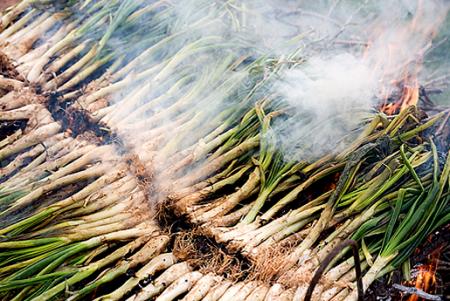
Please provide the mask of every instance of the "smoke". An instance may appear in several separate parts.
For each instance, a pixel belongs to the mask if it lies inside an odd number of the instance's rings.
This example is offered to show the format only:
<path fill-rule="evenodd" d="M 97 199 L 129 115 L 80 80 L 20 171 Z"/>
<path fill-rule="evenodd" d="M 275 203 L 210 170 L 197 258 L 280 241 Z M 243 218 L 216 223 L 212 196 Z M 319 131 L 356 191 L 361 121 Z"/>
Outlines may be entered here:
<path fill-rule="evenodd" d="M 313 57 L 301 68 L 287 71 L 279 82 L 274 88 L 288 103 L 293 112 L 291 116 L 285 120 L 276 120 L 273 129 L 279 134 L 283 151 L 288 160 L 306 160 L 310 161 L 326 154 L 338 151 L 356 135 L 355 131 L 376 103 L 375 97 L 377 86 L 377 81 L 367 64 L 354 56 L 345 53 L 327 58 Z"/>
<path fill-rule="evenodd" d="M 155 180 L 164 183 L 191 173 L 206 157 L 195 162 L 181 173 L 177 170 L 169 175 L 169 170 L 187 155 L 197 151 L 198 146 L 212 141 L 205 139 L 223 125 L 236 125 L 242 116 L 235 112 L 251 106 L 257 101 L 269 95 L 280 98 L 287 108 L 288 114 L 273 119 L 272 130 L 287 161 L 298 160 L 312 161 L 326 154 L 339 152 L 357 136 L 366 119 L 381 101 L 398 88 L 398 82 L 410 76 L 420 76 L 423 56 L 430 47 L 433 39 L 448 10 L 448 3 L 440 0 L 334 1 L 251 0 L 231 2 L 200 0 L 180 0 L 159 8 L 151 17 L 151 24 L 158 24 L 157 39 L 148 41 L 144 46 L 139 43 L 127 45 L 126 51 L 117 51 L 130 57 L 136 57 L 146 52 L 150 53 L 128 72 L 134 79 L 114 97 L 114 106 L 101 120 L 118 132 L 129 148 L 139 155 L 148 168 L 155 171 Z M 267 82 L 266 87 L 248 99 L 247 95 L 256 81 L 248 65 L 261 60 L 275 60 L 280 67 L 276 78 Z M 144 17 L 139 30 L 143 33 L 150 20 Z M 267 66 L 263 63 L 264 73 L 275 72 Z"/>
<path fill-rule="evenodd" d="M 319 37 L 314 41 L 309 41 L 311 50 L 306 52 L 308 57 L 306 63 L 286 71 L 274 88 L 290 105 L 290 117 L 275 123 L 273 129 L 280 137 L 282 148 L 287 160 L 315 160 L 325 155 L 339 152 L 355 139 L 361 131 L 364 121 L 377 106 L 399 88 L 399 82 L 403 80 L 402 84 L 409 85 L 411 78 L 415 79 L 425 73 L 422 69 L 423 57 L 432 44 L 432 40 L 448 12 L 449 4 L 442 1 L 366 1 L 363 7 L 356 8 L 342 4 L 333 8 L 335 12 L 330 14 L 330 10 L 322 9 L 308 12 L 308 15 L 323 19 L 320 23 L 301 24 L 303 28 L 310 26 Z M 345 19 L 345 11 L 354 13 Z"/>

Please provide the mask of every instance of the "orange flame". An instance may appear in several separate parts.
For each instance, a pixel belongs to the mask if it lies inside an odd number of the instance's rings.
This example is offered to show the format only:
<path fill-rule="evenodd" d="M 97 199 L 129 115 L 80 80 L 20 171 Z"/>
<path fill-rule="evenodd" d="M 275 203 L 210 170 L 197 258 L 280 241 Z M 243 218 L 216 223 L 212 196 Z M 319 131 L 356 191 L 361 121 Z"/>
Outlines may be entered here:
<path fill-rule="evenodd" d="M 401 100 L 401 105 L 400 110 L 403 110 L 412 105 L 417 105 L 419 98 L 419 87 L 418 82 L 416 77 L 412 86 L 405 86 L 402 94 L 403 96 Z"/>
<path fill-rule="evenodd" d="M 442 247 L 439 247 L 430 254 L 429 259 L 430 259 L 428 264 L 424 264 L 417 267 L 414 274 L 416 282 L 412 281 L 406 284 L 414 285 L 414 287 L 428 293 L 433 293 L 436 288 L 436 273 L 438 261 L 440 254 L 442 250 Z M 416 295 L 411 295 L 406 301 L 417 301 L 421 299 Z"/>
<path fill-rule="evenodd" d="M 422 67 L 424 55 L 431 48 L 431 42 L 425 45 L 421 45 L 422 48 L 412 49 L 405 47 L 405 43 L 411 37 L 416 36 L 429 37 L 433 38 L 437 35 L 438 29 L 447 15 L 447 9 L 443 9 L 440 13 L 436 15 L 433 22 L 422 21 L 426 19 L 426 5 L 424 0 L 417 0 L 417 6 L 416 11 L 412 19 L 408 22 L 396 29 L 396 40 L 390 39 L 384 50 L 384 55 L 379 57 L 377 62 L 375 63 L 374 70 L 382 70 L 383 74 L 381 80 L 385 85 L 380 92 L 383 103 L 380 107 L 381 111 L 389 115 L 396 114 L 410 106 L 418 104 L 420 87 L 418 81 L 418 76 Z M 373 24 L 373 31 L 374 39 L 383 35 L 386 24 L 381 24 L 381 28 L 377 30 L 377 24 Z M 409 54 L 413 50 L 416 58 L 412 59 Z M 395 95 L 396 87 L 400 91 L 399 95 Z M 372 43 L 369 42 L 367 48 L 370 48 Z M 409 60 L 403 62 L 404 57 Z M 363 56 L 367 55 L 367 49 Z"/>
<path fill-rule="evenodd" d="M 385 102 L 381 107 L 381 111 L 389 115 L 392 115 L 404 110 L 410 106 L 417 106 L 419 99 L 419 86 L 418 81 L 416 77 L 409 80 L 407 84 L 405 82 L 401 90 L 401 94 L 398 100 L 393 102 L 388 102 L 386 98 Z"/>
<path fill-rule="evenodd" d="M 421 290 L 425 292 L 430 292 L 435 285 L 436 283 L 435 268 L 431 265 L 423 265 L 418 268 L 418 272 L 416 278 L 415 285 L 414 285 L 416 288 Z M 408 299 L 408 301 L 418 301 L 419 297 L 416 295 L 411 295 Z"/>

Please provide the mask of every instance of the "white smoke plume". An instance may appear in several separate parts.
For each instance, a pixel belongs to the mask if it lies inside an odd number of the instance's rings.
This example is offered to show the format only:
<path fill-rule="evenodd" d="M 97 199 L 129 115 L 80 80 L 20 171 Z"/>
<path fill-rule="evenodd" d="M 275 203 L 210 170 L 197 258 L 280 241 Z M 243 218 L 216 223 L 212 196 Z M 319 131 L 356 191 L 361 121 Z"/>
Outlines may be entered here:
<path fill-rule="evenodd" d="M 288 160 L 306 160 L 310 161 L 329 153 L 334 153 L 351 141 L 348 136 L 357 134 L 353 131 L 360 126 L 361 122 L 368 114 L 376 103 L 375 97 L 377 85 L 376 79 L 367 64 L 349 54 L 342 54 L 327 58 L 312 57 L 301 69 L 288 71 L 274 88 L 284 97 L 294 111 L 293 116 L 279 122 L 275 121 L 274 129 L 281 137 L 282 148 Z"/>
<path fill-rule="evenodd" d="M 274 129 L 281 137 L 281 143 L 288 160 L 313 160 L 330 153 L 337 153 L 357 136 L 364 119 L 385 98 L 398 88 L 398 83 L 403 80 L 403 84 L 408 85 L 409 76 L 419 77 L 422 66 L 423 56 L 432 45 L 432 40 L 448 12 L 449 4 L 442 1 L 390 1 L 365 1 L 362 7 L 355 9 L 345 5 L 335 6 L 335 14 L 325 14 L 325 11 L 310 11 L 309 16 L 336 18 L 335 21 L 322 21 L 329 26 L 322 26 L 320 22 L 314 24 L 313 32 L 321 32 L 318 43 L 308 55 L 307 62 L 294 69 L 286 71 L 282 76 L 279 84 L 274 87 L 288 102 L 294 112 L 294 117 L 275 124 Z M 345 20 L 345 11 L 357 13 L 349 17 L 354 21 Z M 335 24 L 335 30 L 329 29 L 330 22 Z"/>
<path fill-rule="evenodd" d="M 384 97 L 394 90 L 406 74 L 420 75 L 421 61 L 448 11 L 449 3 L 442 0 L 329 1 L 251 0 L 228 2 L 200 0 L 173 1 L 173 8 L 169 15 L 162 14 L 168 24 L 168 32 L 173 38 L 142 63 L 140 70 L 130 70 L 134 74 L 146 69 L 153 69 L 145 78 L 132 82 L 115 97 L 117 101 L 113 111 L 102 120 L 118 132 L 126 143 L 155 171 L 155 178 L 165 183 L 169 179 L 164 171 L 170 169 L 180 158 L 173 155 L 204 143 L 203 139 L 234 115 L 226 112 L 242 100 L 242 88 L 249 77 L 248 70 L 228 70 L 221 64 L 229 59 L 228 66 L 239 57 L 255 60 L 264 57 L 281 61 L 294 53 L 297 64 L 280 72 L 269 93 L 280 97 L 289 105 L 289 117 L 275 119 L 272 128 L 279 137 L 279 147 L 284 152 L 286 160 L 314 160 L 328 153 L 336 153 L 356 137 L 359 127 Z M 176 59 L 170 59 L 174 54 L 178 54 Z M 149 109 L 139 111 L 144 106 Z"/>

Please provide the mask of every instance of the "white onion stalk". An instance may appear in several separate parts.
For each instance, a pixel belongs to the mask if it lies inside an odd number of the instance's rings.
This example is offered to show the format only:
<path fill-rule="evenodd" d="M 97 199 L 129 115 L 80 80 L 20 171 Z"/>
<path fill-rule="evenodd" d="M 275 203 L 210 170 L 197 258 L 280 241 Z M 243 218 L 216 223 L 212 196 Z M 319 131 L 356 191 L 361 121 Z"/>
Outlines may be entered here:
<path fill-rule="evenodd" d="M 30 32 L 22 36 L 21 36 L 19 40 L 11 41 L 12 44 L 4 48 L 4 52 L 13 59 L 17 61 L 20 58 L 29 52 L 35 42 L 47 32 L 51 28 L 64 17 L 62 14 L 54 14 L 52 15 L 47 15 L 44 21 L 38 25 Z"/>
<path fill-rule="evenodd" d="M 58 123 L 55 122 L 50 124 L 46 125 L 34 130 L 27 135 L 17 140 L 12 144 L 5 147 L 0 150 L 0 159 L 4 159 L 7 157 L 17 153 L 29 147 L 33 146 L 42 142 L 47 138 L 57 134 L 61 127 Z"/>
<path fill-rule="evenodd" d="M 144 243 L 148 240 L 148 236 L 142 235 L 143 231 L 136 231 L 136 229 L 132 229 L 137 234 L 135 234 L 138 238 L 124 246 L 118 249 L 109 255 L 101 259 L 82 268 L 70 278 L 63 282 L 58 284 L 45 292 L 34 298 L 33 301 L 45 301 L 51 299 L 59 293 L 63 291 L 68 286 L 73 285 L 79 282 L 93 274 L 95 272 L 114 262 L 123 257 L 130 252 L 140 247 Z"/>
<path fill-rule="evenodd" d="M 24 219 L 17 223 L 4 228 L 0 230 L 0 235 L 8 233 L 19 227 L 22 228 L 26 225 L 35 223 L 37 221 L 42 221 L 51 216 L 56 215 L 69 210 L 81 207 L 83 207 L 89 199 L 90 194 L 94 200 L 100 188 L 101 190 L 106 185 L 116 180 L 124 174 L 125 166 L 119 167 L 118 170 L 108 173 L 103 174 L 102 176 L 76 193 L 40 211 L 35 214 Z"/>
<path fill-rule="evenodd" d="M 275 284 L 271 286 L 266 295 L 264 301 L 274 301 L 285 291 L 282 285 L 277 283 L 275 283 Z"/>
<path fill-rule="evenodd" d="M 219 283 L 211 288 L 208 293 L 203 299 L 203 301 L 215 301 L 219 300 L 232 284 L 232 282 L 228 280 L 226 280 Z"/>
<path fill-rule="evenodd" d="M 278 233 L 287 227 L 300 222 L 304 220 L 308 220 L 309 217 L 324 208 L 325 205 L 319 205 L 312 208 L 300 208 L 294 211 L 292 211 L 271 223 L 259 228 L 244 235 L 235 237 L 233 242 L 240 244 L 244 248 L 245 252 L 250 253 L 252 248 L 256 247 L 266 240 L 270 237 Z"/>
<path fill-rule="evenodd" d="M 40 104 L 36 103 L 34 104 L 28 104 L 22 107 L 2 112 L 0 120 L 13 121 L 17 120 L 24 119 L 28 120 L 25 130 L 28 134 L 33 130 L 38 131 L 40 127 L 47 126 L 48 124 L 55 123 L 52 117 L 50 112 L 46 109 Z M 31 135 L 29 135 L 22 137 L 23 139 L 28 138 L 28 140 L 33 139 L 28 137 L 26 137 Z"/>
<path fill-rule="evenodd" d="M 33 9 L 32 9 L 21 18 L 17 20 L 12 24 L 4 30 L 0 32 L 0 45 L 4 43 L 6 39 L 15 33 L 20 30 L 33 18 L 38 14 L 37 10 Z"/>
<path fill-rule="evenodd" d="M 287 289 L 276 299 L 274 300 L 281 301 L 298 301 L 295 298 L 295 292 L 291 289 Z"/>
<path fill-rule="evenodd" d="M 136 272 L 135 277 L 130 278 L 120 287 L 110 294 L 99 297 L 94 301 L 115 301 L 120 300 L 131 290 L 139 285 L 139 282 L 147 278 L 156 274 L 157 272 L 168 269 L 170 266 L 174 265 L 177 261 L 176 257 L 171 253 L 167 253 L 159 255 L 146 264 Z M 129 299 L 134 300 L 135 296 Z"/>
<path fill-rule="evenodd" d="M 80 54 L 87 48 L 90 41 L 86 40 L 81 43 L 63 55 L 59 57 L 54 61 L 50 64 L 46 70 L 46 73 L 50 75 L 55 74 L 61 69 L 70 61 Z M 43 79 L 47 76 L 43 75 L 39 81 L 41 85 L 45 83 L 47 81 Z"/>
<path fill-rule="evenodd" d="M 176 202 L 174 206 L 176 211 L 182 214 L 189 211 L 188 207 L 189 208 L 195 207 L 195 205 L 215 192 L 221 189 L 226 186 L 233 184 L 240 179 L 243 175 L 251 166 L 245 166 L 240 170 L 232 175 L 227 177 L 224 179 L 214 183 L 214 179 L 210 179 L 206 181 L 212 181 L 210 185 L 204 188 L 190 194 L 180 199 Z M 170 199 L 175 196 L 169 196 Z M 193 186 L 192 190 L 196 188 Z M 197 185 L 198 188 L 201 185 Z"/>
<path fill-rule="evenodd" d="M 121 275 L 125 274 L 128 270 L 132 269 L 141 264 L 145 264 L 149 262 L 152 258 L 158 255 L 165 249 L 168 242 L 170 238 L 163 235 L 150 238 L 150 239 L 144 246 L 128 259 L 125 259 L 120 262 L 113 268 L 109 270 L 98 279 L 97 279 L 80 290 L 67 299 L 68 301 L 72 301 L 77 299 L 91 292 L 100 286 L 112 281 Z"/>
<path fill-rule="evenodd" d="M 85 170 L 60 178 L 31 192 L 30 193 L 14 202 L 9 208 L 0 213 L 0 216 L 4 216 L 11 213 L 32 203 L 40 197 L 46 193 L 51 191 L 73 183 L 76 183 L 83 180 L 93 178 L 99 177 L 108 172 L 109 166 L 105 165 L 101 165 L 97 166 L 94 166 Z"/>
<path fill-rule="evenodd" d="M 0 149 L 14 142 L 22 136 L 23 132 L 20 128 L 19 130 L 18 130 L 9 136 L 0 141 Z"/>
<path fill-rule="evenodd" d="M 43 13 L 41 14 L 40 14 L 25 27 L 24 27 L 19 31 L 16 32 L 10 36 L 6 39 L 6 44 L 13 43 L 19 43 L 21 38 L 22 37 L 33 31 L 37 26 L 46 20 L 46 18 L 50 15 L 47 13 Z"/>
<path fill-rule="evenodd" d="M 221 301 L 228 301 L 237 300 L 233 298 L 236 296 L 235 295 L 244 287 L 245 283 L 241 281 L 230 286 L 225 292 L 218 300 Z"/>
<path fill-rule="evenodd" d="M 18 91 L 14 90 L 9 92 L 0 98 L 0 110 L 7 111 L 21 108 L 26 106 L 26 105 L 40 102 L 40 98 L 28 87 L 23 87 Z M 31 116 L 34 117 L 36 116 Z"/>
<path fill-rule="evenodd" d="M 255 171 L 250 174 L 249 178 L 239 190 L 232 194 L 226 197 L 226 199 L 215 207 L 199 216 L 198 213 L 193 212 L 193 221 L 200 223 L 204 223 L 217 217 L 223 216 L 229 212 L 238 204 L 242 201 L 249 197 L 255 191 L 259 184 L 260 177 L 259 176 L 259 169 L 255 169 Z"/>
<path fill-rule="evenodd" d="M 195 271 L 186 274 L 181 277 L 164 290 L 162 294 L 157 297 L 155 301 L 170 301 L 175 300 L 179 296 L 184 293 L 185 293 L 191 289 L 199 279 L 200 279 L 204 276 L 199 272 Z"/>
<path fill-rule="evenodd" d="M 1 17 L 0 24 L 0 30 L 2 30 L 8 26 L 15 18 L 29 7 L 32 1 L 33 0 L 26 0 L 22 1 L 18 4 L 10 11 L 8 13 Z"/>
<path fill-rule="evenodd" d="M 241 288 L 237 294 L 235 294 L 235 299 L 233 300 L 240 300 L 244 301 L 258 286 L 258 283 L 255 281 L 252 281 L 248 282 Z"/>
<path fill-rule="evenodd" d="M 348 287 L 352 286 L 356 278 L 356 273 L 354 267 L 350 270 L 342 275 L 342 277 L 335 281 L 330 281 L 326 278 L 328 285 L 322 285 L 322 292 L 319 299 L 314 299 L 317 300 L 324 301 L 328 301 L 332 299 L 336 294 L 340 293 L 340 291 Z M 362 270 L 363 269 L 367 268 L 368 264 L 365 260 L 361 265 Z"/>
<path fill-rule="evenodd" d="M 145 301 L 161 293 L 167 287 L 175 281 L 184 275 L 188 273 L 192 272 L 192 268 L 185 262 L 181 262 L 183 263 L 178 263 L 170 267 L 163 273 L 152 283 L 142 288 L 142 291 L 126 300 L 133 301 Z"/>
<path fill-rule="evenodd" d="M 220 235 L 220 230 L 217 230 L 223 227 L 229 227 L 237 223 L 241 218 L 247 214 L 254 204 L 256 202 L 252 201 L 254 202 L 249 203 L 237 210 L 222 217 L 214 219 L 212 222 L 213 227 L 205 225 L 204 229 L 210 229 L 209 231 L 213 236 Z"/>
<path fill-rule="evenodd" d="M 206 188 L 205 192 L 208 193 L 208 191 L 215 191 L 213 187 L 215 185 L 223 186 L 227 184 L 227 178 L 234 170 L 236 166 L 235 165 L 236 161 L 232 161 L 223 171 L 216 174 L 212 176 L 207 179 L 195 184 L 185 188 L 177 190 L 176 192 L 173 192 L 168 195 L 168 199 L 176 201 L 180 200 L 186 197 L 186 199 L 188 205 L 191 201 L 189 196 L 192 194 L 193 202 L 199 197 L 201 198 L 201 190 Z M 175 206 L 175 210 L 177 210 L 177 207 L 184 208 L 187 208 L 183 205 L 184 201 L 182 201 L 180 206 Z M 196 195 L 197 191 L 200 194 Z M 219 182 L 222 183 L 224 184 L 219 184 Z"/>
<path fill-rule="evenodd" d="M 44 163 L 47 156 L 51 157 L 54 153 L 60 150 L 69 143 L 71 142 L 71 139 L 64 139 L 63 134 L 58 134 L 35 146 L 30 150 L 20 154 L 6 166 L 0 169 L 2 175 L 6 176 L 15 171 L 17 171 L 16 175 L 19 174 L 23 174 L 29 171 L 34 169 L 41 164 Z M 33 157 L 33 161 L 25 166 L 23 166 L 24 161 L 32 159 Z"/>
<path fill-rule="evenodd" d="M 209 274 L 205 275 L 200 279 L 197 282 L 190 290 L 181 300 L 182 301 L 201 301 L 208 293 L 212 287 L 216 284 L 221 281 L 222 278 L 213 274 Z"/>
<path fill-rule="evenodd" d="M 54 55 L 55 55 L 59 52 L 75 42 L 87 29 L 100 22 L 100 23 L 104 20 L 105 16 L 108 12 L 108 9 L 102 10 L 95 15 L 91 17 L 83 23 L 81 27 L 77 27 L 72 30 L 61 40 L 45 52 L 43 56 L 34 62 L 33 66 L 27 76 L 27 80 L 32 83 L 36 83 L 44 70 L 44 68 Z"/>
<path fill-rule="evenodd" d="M 253 292 L 244 300 L 247 301 L 264 301 L 267 293 L 268 293 L 269 289 L 270 288 L 266 285 L 265 284 L 261 284 L 253 290 Z"/>
<path fill-rule="evenodd" d="M 17 67 L 17 71 L 22 74 L 27 74 L 32 67 L 33 63 L 41 57 L 51 46 L 55 44 L 60 40 L 70 31 L 77 25 L 73 22 L 66 25 L 66 24 L 61 25 L 57 32 L 53 35 L 41 45 L 39 47 L 32 49 L 24 55 L 17 59 L 18 66 Z"/>
<path fill-rule="evenodd" d="M 5 186 L 16 189 L 23 188 L 25 189 L 29 187 L 33 189 L 46 184 L 69 173 L 64 172 L 64 167 L 69 164 L 72 163 L 81 157 L 83 153 L 91 151 L 95 147 L 92 145 L 88 145 L 84 146 L 75 140 L 65 141 L 70 143 L 64 143 L 58 154 L 56 154 L 59 158 L 53 161 L 49 160 L 44 161 L 40 164 L 33 161 L 31 165 L 23 169 L 4 183 Z M 38 145 L 48 145 L 55 137 L 59 136 L 59 134 L 47 139 Z M 59 170 L 57 169 L 63 170 L 55 176 L 53 174 L 49 175 L 47 173 Z M 86 167 L 86 165 L 76 163 L 78 168 Z M 47 151 L 46 155 L 52 154 Z M 33 165 L 37 165 L 33 169 Z M 32 186 L 28 185 L 32 183 Z"/>
<path fill-rule="evenodd" d="M 3 75 L 0 75 L 0 89 L 7 90 L 7 91 L 16 90 L 16 91 L 20 90 L 25 86 L 24 83 L 18 80 L 4 77 Z"/>

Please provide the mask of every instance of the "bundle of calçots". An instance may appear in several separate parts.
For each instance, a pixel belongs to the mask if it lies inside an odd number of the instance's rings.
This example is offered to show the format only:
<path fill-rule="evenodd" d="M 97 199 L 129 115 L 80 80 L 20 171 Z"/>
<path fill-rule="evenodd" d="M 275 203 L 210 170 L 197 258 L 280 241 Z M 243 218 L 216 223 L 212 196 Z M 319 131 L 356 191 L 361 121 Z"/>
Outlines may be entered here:
<path fill-rule="evenodd" d="M 364 290 L 376 279 L 404 265 L 413 251 L 430 233 L 450 222 L 449 189 L 450 158 L 446 144 L 435 145 L 435 128 L 447 126 L 444 112 L 430 117 L 412 105 L 393 117 L 375 111 L 360 123 L 359 136 L 337 152 L 313 159 L 288 160 L 277 142 L 280 137 L 274 126 L 279 120 L 305 117 L 292 112 L 290 105 L 272 89 L 275 81 L 287 70 L 298 68 L 305 60 L 294 47 L 289 55 L 276 55 L 244 38 L 247 10 L 244 2 L 193 0 L 179 2 L 132 0 L 37 1 L 23 0 L 2 15 L 0 30 L 0 123 L 0 297 L 5 300 L 151 300 L 303 300 L 314 273 L 326 257 L 345 239 L 358 241 Z M 177 235 L 161 221 L 168 212 L 223 248 L 223 252 L 247 258 L 250 268 L 237 278 L 230 275 L 215 275 L 186 260 L 177 258 L 173 243 Z M 313 300 L 357 300 L 355 264 L 349 249 L 343 249 L 326 270 L 313 295 Z M 66 123 L 74 116 L 83 116 L 93 124 L 121 140 L 97 138 L 91 128 L 80 133 Z M 309 141 L 292 141 L 292 145 L 308 145 Z M 298 158 L 302 158 L 301 148 L 293 148 Z M 228 36 L 229 28 L 240 33 Z"/>

